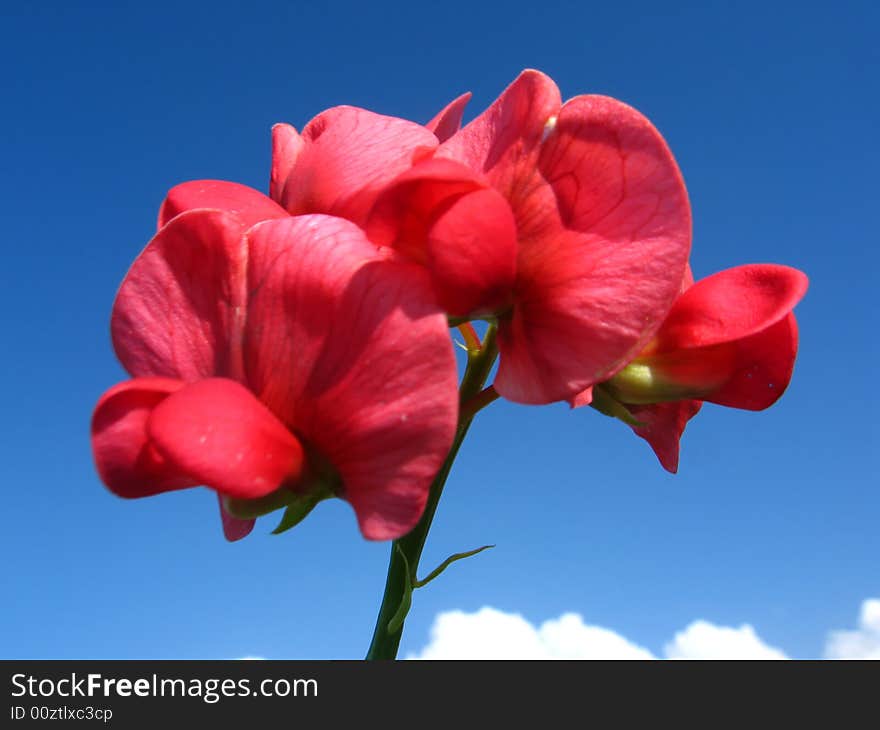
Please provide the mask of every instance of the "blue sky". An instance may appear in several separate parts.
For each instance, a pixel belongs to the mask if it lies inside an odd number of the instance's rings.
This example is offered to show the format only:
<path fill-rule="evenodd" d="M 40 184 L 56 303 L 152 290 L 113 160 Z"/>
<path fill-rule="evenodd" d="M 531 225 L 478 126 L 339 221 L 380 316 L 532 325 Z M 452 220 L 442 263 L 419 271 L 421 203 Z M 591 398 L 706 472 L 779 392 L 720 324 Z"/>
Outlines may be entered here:
<path fill-rule="evenodd" d="M 0 653 L 6 657 L 360 657 L 367 648 L 384 578 L 389 545 L 364 542 L 345 503 L 325 503 L 294 531 L 275 538 L 270 517 L 245 541 L 227 545 L 220 533 L 212 494 L 200 489 L 127 503 L 108 494 L 93 472 L 88 434 L 90 411 L 101 392 L 125 376 L 110 350 L 109 314 L 116 287 L 154 229 L 157 208 L 167 188 L 186 179 L 221 177 L 267 189 L 270 125 L 281 120 L 300 126 L 324 108 L 343 102 L 422 121 L 463 90 L 475 92 L 467 119 L 483 108 L 526 66 L 547 71 L 567 96 L 587 92 L 614 95 L 647 113 L 667 138 L 686 178 L 694 213 L 693 267 L 698 277 L 744 262 L 783 262 L 808 272 L 812 287 L 797 311 L 802 344 L 792 385 L 780 403 L 760 415 L 707 405 L 685 433 L 680 474 L 670 477 L 629 429 L 594 412 L 496 403 L 480 416 L 457 462 L 426 549 L 423 573 L 450 553 L 494 542 L 497 548 L 456 566 L 416 595 L 401 653 L 419 652 L 438 613 L 489 607 L 522 615 L 534 625 L 572 611 L 658 654 L 674 633 L 699 618 L 723 627 L 750 623 L 763 640 L 795 657 L 820 656 L 828 630 L 853 627 L 862 601 L 880 595 L 880 497 L 877 462 L 877 232 L 878 115 L 876 29 L 880 12 L 866 3 L 456 3 L 270 3 L 39 3 L 6 10 L 0 34 L 6 112 L 0 118 L 5 264 L 0 268 L 6 348 L 0 366 L 6 388 L 2 454 L 4 594 L 0 612 Z"/>

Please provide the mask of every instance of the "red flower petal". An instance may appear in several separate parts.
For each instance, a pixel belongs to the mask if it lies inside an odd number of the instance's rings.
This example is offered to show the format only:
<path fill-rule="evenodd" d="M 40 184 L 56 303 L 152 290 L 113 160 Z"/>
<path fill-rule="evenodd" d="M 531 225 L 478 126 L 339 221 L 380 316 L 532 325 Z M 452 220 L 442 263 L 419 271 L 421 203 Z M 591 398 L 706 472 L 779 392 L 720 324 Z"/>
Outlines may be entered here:
<path fill-rule="evenodd" d="M 750 410 L 762 410 L 774 404 L 781 396 L 790 382 L 796 357 L 798 342 L 798 333 L 794 314 L 788 314 L 785 318 L 763 331 L 737 341 L 729 346 L 733 351 L 730 373 L 724 383 L 705 396 L 704 400 L 722 405 Z"/>
<path fill-rule="evenodd" d="M 377 199 L 363 227 L 371 241 L 379 246 L 392 247 L 417 263 L 427 263 L 427 246 L 428 231 L 439 213 L 452 202 L 467 193 L 488 188 L 488 183 L 484 178 L 459 163 L 444 159 L 428 159 L 411 167 L 388 184 Z"/>
<path fill-rule="evenodd" d="M 517 200 L 519 192 L 524 190 L 523 182 L 533 179 L 536 159 L 548 120 L 557 114 L 561 105 L 559 90 L 549 77 L 535 70 L 526 70 L 510 85 L 488 109 L 464 127 L 438 149 L 437 156 L 457 160 L 475 171 L 487 174 L 492 184 L 514 204 Z"/>
<path fill-rule="evenodd" d="M 685 400 L 667 403 L 627 407 L 634 417 L 645 425 L 632 428 L 636 434 L 647 441 L 657 456 L 663 468 L 672 473 L 677 473 L 679 461 L 680 438 L 688 421 L 698 412 L 702 405 L 700 401 Z"/>
<path fill-rule="evenodd" d="M 451 102 L 429 122 L 424 126 L 429 130 L 434 133 L 441 143 L 445 141 L 459 131 L 465 107 L 471 98 L 472 94 L 470 92 L 466 92 Z"/>
<path fill-rule="evenodd" d="M 592 385 L 567 400 L 571 408 L 578 408 L 589 405 L 593 402 L 593 387 Z"/>
<path fill-rule="evenodd" d="M 283 197 L 283 190 L 298 157 L 304 146 L 304 141 L 295 128 L 287 124 L 275 124 L 272 129 L 272 161 L 270 181 L 270 196 L 273 201 L 280 201 Z"/>
<path fill-rule="evenodd" d="M 241 519 L 233 516 L 226 511 L 223 502 L 223 496 L 218 494 L 218 499 L 221 518 L 224 535 L 227 540 L 231 542 L 242 539 L 251 533 L 256 521 L 255 519 Z"/>
<path fill-rule="evenodd" d="M 94 411 L 91 426 L 92 447 L 98 473 L 104 483 L 117 495 L 128 498 L 142 497 L 193 486 L 198 484 L 174 465 L 169 463 L 148 443 L 147 422 L 153 409 L 172 394 L 184 386 L 182 381 L 158 378 L 141 378 L 121 383 L 108 390 L 100 399 Z"/>
<path fill-rule="evenodd" d="M 430 230 L 428 241 L 429 267 L 435 292 L 442 307 L 449 315 L 458 316 L 494 313 L 509 306 L 512 300 L 516 269 L 517 234 L 514 217 L 505 199 L 496 190 L 486 189 L 464 195 L 446 209 L 436 220 Z"/>
<path fill-rule="evenodd" d="M 325 111 L 307 124 L 302 133 L 303 144 L 290 171 L 279 202 L 292 214 L 309 213 L 326 213 L 346 218 L 359 223 L 363 221 L 381 189 L 420 158 L 429 154 L 438 144 L 437 138 L 426 127 L 401 119 L 379 115 L 359 108 L 342 106 Z"/>
<path fill-rule="evenodd" d="M 360 229 L 346 221 L 322 216 L 304 216 L 261 224 L 248 233 L 251 243 L 251 279 L 254 295 L 250 305 L 245 355 L 249 381 L 258 395 L 277 414 L 291 414 L 289 426 L 313 449 L 325 457 L 342 476 L 344 497 L 352 504 L 365 538 L 390 540 L 409 532 L 422 514 L 430 485 L 450 447 L 457 420 L 457 375 L 446 320 L 435 304 L 425 272 L 417 266 L 383 259 Z"/>
<path fill-rule="evenodd" d="M 729 342 L 760 332 L 787 316 L 807 291 L 808 279 L 802 272 L 786 266 L 766 264 L 740 266 L 724 270 L 697 282 L 676 300 L 661 328 L 650 351 L 659 353 Z"/>
<path fill-rule="evenodd" d="M 578 297 L 578 286 L 567 287 L 566 268 L 560 265 L 554 282 L 547 271 L 541 287 L 526 288 L 520 281 L 516 293 L 516 301 L 510 318 L 499 320 L 498 343 L 501 355 L 494 385 L 500 395 L 511 401 L 530 404 L 544 404 L 573 397 L 602 379 L 589 370 L 597 354 L 611 349 L 600 339 L 602 320 L 590 331 L 581 312 L 588 311 L 590 302 Z M 603 369 L 608 366 L 605 358 L 598 360 Z"/>
<path fill-rule="evenodd" d="M 193 210 L 178 215 L 159 231 L 132 265 L 118 293 L 112 314 L 111 329 L 115 350 L 124 367 L 134 376 L 159 376 L 191 381 L 217 375 L 242 379 L 241 344 L 246 302 L 246 248 L 242 237 L 246 226 L 237 216 L 223 211 Z"/>
<path fill-rule="evenodd" d="M 430 159 L 418 164 L 397 178 L 379 197 L 365 226 L 370 239 L 378 245 L 390 246 L 409 258 L 428 267 L 441 307 L 452 316 L 464 316 L 479 312 L 487 313 L 509 304 L 515 279 L 516 241 L 515 221 L 507 203 L 499 193 L 489 188 L 485 179 L 458 163 L 444 159 Z"/>
<path fill-rule="evenodd" d="M 288 216 L 287 212 L 271 199 L 255 189 L 236 183 L 218 180 L 198 180 L 179 184 L 170 190 L 160 208 L 158 223 L 159 229 L 180 213 L 194 209 L 213 209 L 224 210 L 236 215 L 245 227 L 249 227 L 261 221 Z"/>
<path fill-rule="evenodd" d="M 293 434 L 245 387 L 234 381 L 221 378 L 210 378 L 186 386 L 166 398 L 154 408 L 147 423 L 150 440 L 164 457 L 198 482 L 226 496 L 242 499 L 253 499 L 267 495 L 285 484 L 296 484 L 302 475 L 304 466 L 303 448 Z"/>

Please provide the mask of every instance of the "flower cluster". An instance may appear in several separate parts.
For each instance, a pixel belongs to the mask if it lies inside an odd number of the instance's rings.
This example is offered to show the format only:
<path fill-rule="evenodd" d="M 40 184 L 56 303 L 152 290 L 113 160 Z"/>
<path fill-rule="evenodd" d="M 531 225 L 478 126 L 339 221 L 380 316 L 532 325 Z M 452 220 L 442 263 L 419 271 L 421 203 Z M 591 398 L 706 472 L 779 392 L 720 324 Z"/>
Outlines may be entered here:
<path fill-rule="evenodd" d="M 323 111 L 299 132 L 285 123 L 274 126 L 269 195 L 233 182 L 207 180 L 184 183 L 170 190 L 159 212 L 157 232 L 133 264 L 118 293 L 112 312 L 112 343 L 130 378 L 101 396 L 92 418 L 92 444 L 98 472 L 110 490 L 123 497 L 141 497 L 203 484 L 218 493 L 226 537 L 237 540 L 250 532 L 255 517 L 283 507 L 291 525 L 325 497 L 341 497 L 351 504 L 364 537 L 380 540 L 401 537 L 416 525 L 456 433 L 460 404 L 449 324 L 484 319 L 497 328 L 498 366 L 493 392 L 516 403 L 588 405 L 624 421 L 651 444 L 665 468 L 676 470 L 681 431 L 704 401 L 757 411 L 774 403 L 789 383 L 798 344 L 793 308 L 807 288 L 804 274 L 779 265 L 742 265 L 694 283 L 690 273 L 691 215 L 683 178 L 662 136 L 640 112 L 612 98 L 585 94 L 563 102 L 551 78 L 526 70 L 479 117 L 460 127 L 469 94 L 456 99 L 425 125 L 345 106 Z"/>

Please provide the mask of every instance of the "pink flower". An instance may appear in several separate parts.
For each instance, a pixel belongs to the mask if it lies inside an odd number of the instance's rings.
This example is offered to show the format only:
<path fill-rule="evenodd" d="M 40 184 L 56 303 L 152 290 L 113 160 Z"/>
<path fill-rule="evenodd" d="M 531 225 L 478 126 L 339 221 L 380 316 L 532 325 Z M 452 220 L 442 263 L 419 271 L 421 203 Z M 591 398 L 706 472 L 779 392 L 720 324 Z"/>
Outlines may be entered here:
<path fill-rule="evenodd" d="M 554 81 L 537 71 L 525 71 L 489 108 L 440 147 L 434 157 L 457 161 L 483 176 L 508 204 L 516 225 L 516 270 L 508 312 L 498 312 L 501 359 L 494 387 L 506 398 L 527 403 L 543 403 L 567 398 L 616 372 L 652 337 L 676 296 L 690 249 L 690 211 L 684 184 L 675 162 L 662 137 L 646 118 L 622 102 L 602 96 L 577 96 L 563 104 Z"/>
<path fill-rule="evenodd" d="M 497 317 L 501 358 L 495 386 L 500 395 L 524 403 L 545 403 L 568 398 L 613 375 L 648 343 L 674 300 L 690 249 L 690 212 L 682 177 L 664 141 L 647 119 L 623 103 L 601 96 L 578 96 L 563 104 L 554 82 L 538 71 L 526 71 L 482 114 L 455 134 L 466 98 L 456 100 L 430 124 L 439 137 L 423 126 L 343 106 L 312 119 L 300 136 L 288 125 L 275 127 L 271 196 L 291 213 L 324 212 L 345 217 L 363 226 L 372 241 L 428 268 L 440 305 L 453 317 Z"/>
<path fill-rule="evenodd" d="M 117 355 L 133 378 L 110 389 L 99 401 L 92 419 L 92 442 L 98 473 L 111 490 L 122 497 L 139 497 L 206 484 L 221 496 L 221 504 L 281 506 L 303 495 L 339 495 L 352 505 L 365 538 L 392 539 L 409 532 L 422 514 L 430 485 L 451 444 L 457 417 L 456 367 L 444 315 L 436 309 L 424 271 L 410 264 L 385 260 L 357 227 L 345 220 L 319 215 L 293 217 L 263 195 L 232 183 L 202 181 L 177 187 L 163 205 L 158 232 L 132 266 L 119 291 L 112 315 L 112 336 Z M 236 540 L 251 531 L 252 520 L 237 520 L 223 510 L 226 537 Z"/>
<path fill-rule="evenodd" d="M 679 296 L 655 336 L 639 356 L 595 391 L 623 406 L 634 420 L 633 431 L 649 442 L 666 470 L 677 471 L 680 438 L 688 420 L 695 415 L 704 401 L 747 410 L 764 410 L 777 401 L 789 384 L 797 352 L 798 333 L 793 309 L 806 292 L 808 281 L 802 272 L 785 266 L 767 264 L 740 266 L 722 271 L 693 284 L 689 272 Z M 589 400 L 587 395 L 577 405 Z"/>

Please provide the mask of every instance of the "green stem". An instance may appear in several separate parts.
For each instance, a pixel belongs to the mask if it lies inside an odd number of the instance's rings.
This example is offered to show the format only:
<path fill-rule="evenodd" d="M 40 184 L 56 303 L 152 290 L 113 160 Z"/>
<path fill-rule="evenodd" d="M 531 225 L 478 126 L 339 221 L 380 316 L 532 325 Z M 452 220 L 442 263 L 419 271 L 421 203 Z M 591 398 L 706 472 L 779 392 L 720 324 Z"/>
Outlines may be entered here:
<path fill-rule="evenodd" d="M 396 658 L 403 627 L 403 622 L 393 631 L 388 630 L 389 623 L 398 612 L 407 590 L 415 584 L 419 561 L 445 484 L 456 456 L 477 411 L 462 408 L 455 437 L 449 453 L 431 487 L 427 504 L 421 520 L 411 532 L 395 541 L 392 546 L 384 593 L 372 639 L 366 658 L 371 660 Z M 460 388 L 460 404 L 467 404 L 482 391 L 497 356 L 495 337 L 496 328 L 494 324 L 490 324 L 480 350 L 468 353 L 468 363 Z"/>

